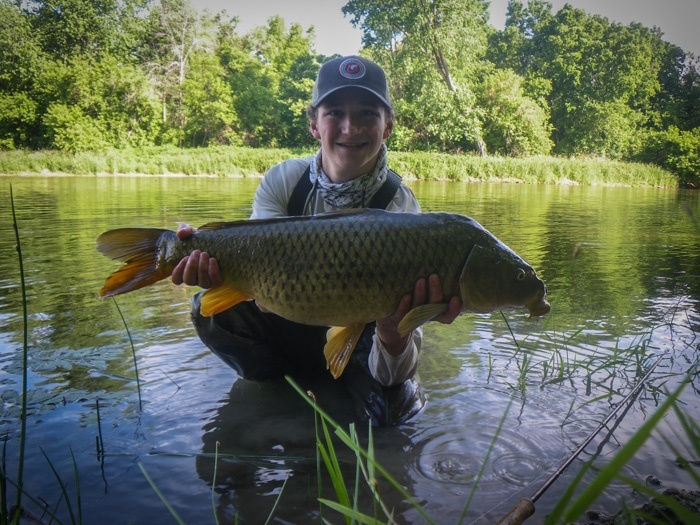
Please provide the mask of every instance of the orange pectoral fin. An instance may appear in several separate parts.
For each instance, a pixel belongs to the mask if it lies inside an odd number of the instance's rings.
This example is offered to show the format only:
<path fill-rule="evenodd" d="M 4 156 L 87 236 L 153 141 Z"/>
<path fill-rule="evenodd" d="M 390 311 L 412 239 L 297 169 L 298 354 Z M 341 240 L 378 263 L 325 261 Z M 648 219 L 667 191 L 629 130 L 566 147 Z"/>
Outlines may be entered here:
<path fill-rule="evenodd" d="M 401 336 L 404 336 L 435 317 L 447 311 L 449 307 L 449 303 L 436 303 L 434 304 L 427 304 L 413 308 L 406 315 L 400 322 L 398 326 L 398 331 Z"/>
<path fill-rule="evenodd" d="M 232 289 L 228 285 L 224 284 L 217 287 L 207 290 L 202 294 L 201 299 L 200 314 L 206 317 L 217 314 L 240 303 L 249 299 L 249 298 L 239 291 Z"/>

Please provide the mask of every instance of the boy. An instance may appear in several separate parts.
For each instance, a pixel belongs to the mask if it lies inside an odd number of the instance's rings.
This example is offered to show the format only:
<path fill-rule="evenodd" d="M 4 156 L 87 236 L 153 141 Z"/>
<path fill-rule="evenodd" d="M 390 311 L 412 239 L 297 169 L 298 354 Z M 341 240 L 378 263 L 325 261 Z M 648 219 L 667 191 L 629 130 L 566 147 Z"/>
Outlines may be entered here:
<path fill-rule="evenodd" d="M 420 207 L 414 195 L 387 166 L 385 141 L 393 130 L 394 116 L 385 73 L 377 64 L 361 57 L 352 56 L 333 59 L 321 65 L 307 112 L 311 133 L 322 145 L 315 156 L 303 159 L 290 159 L 270 168 L 255 193 L 251 220 L 294 215 L 308 215 L 350 208 L 379 207 L 389 211 L 420 212 Z M 340 380 L 344 381 L 355 398 L 358 415 L 378 425 L 396 424 L 405 421 L 423 407 L 421 397 L 414 378 L 423 333 L 418 328 L 403 338 L 398 334 L 398 324 L 411 308 L 427 303 L 443 302 L 442 289 L 436 275 L 417 280 L 413 294 L 402 297 L 395 314 L 367 325 Z M 296 324 L 261 310 L 250 300 L 210 318 L 199 314 L 199 296 L 194 297 L 192 311 L 193 321 L 200 337 L 209 348 L 244 378 L 261 380 L 281 377 L 285 374 L 313 377 L 326 373 L 323 355 L 326 328 Z M 179 263 L 172 275 L 173 282 L 210 288 L 222 282 L 218 263 L 206 253 L 195 251 Z M 448 311 L 434 320 L 450 324 L 460 314 L 460 298 L 452 297 Z M 194 229 L 187 227 L 177 233 L 182 237 L 192 234 Z"/>

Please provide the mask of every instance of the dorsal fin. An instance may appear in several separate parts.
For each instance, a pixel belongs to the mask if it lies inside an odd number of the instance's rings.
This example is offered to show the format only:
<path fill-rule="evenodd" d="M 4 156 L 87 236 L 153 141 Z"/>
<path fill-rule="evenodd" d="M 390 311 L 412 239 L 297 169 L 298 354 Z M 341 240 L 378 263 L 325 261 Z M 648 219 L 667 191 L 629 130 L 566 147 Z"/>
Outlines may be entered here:
<path fill-rule="evenodd" d="M 286 216 L 280 217 L 261 219 L 254 219 L 240 220 L 225 222 L 213 222 L 205 224 L 197 228 L 198 231 L 209 231 L 240 226 L 255 224 L 272 224 L 280 222 L 293 221 L 316 221 L 331 220 L 335 218 L 356 214 L 361 215 L 370 211 L 368 208 L 359 208 L 357 209 L 348 209 L 338 210 L 317 214 L 312 216 L 290 217 Z M 378 210 L 371 210 L 376 212 Z"/>

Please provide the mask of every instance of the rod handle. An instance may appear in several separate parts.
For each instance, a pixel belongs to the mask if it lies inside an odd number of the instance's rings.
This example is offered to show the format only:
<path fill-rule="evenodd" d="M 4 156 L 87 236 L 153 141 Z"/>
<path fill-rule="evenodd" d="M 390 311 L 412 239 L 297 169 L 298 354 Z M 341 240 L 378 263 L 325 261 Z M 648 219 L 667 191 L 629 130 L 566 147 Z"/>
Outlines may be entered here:
<path fill-rule="evenodd" d="M 521 525 L 524 521 L 535 513 L 535 507 L 533 501 L 528 498 L 520 498 L 513 509 L 496 524 L 499 525 Z"/>

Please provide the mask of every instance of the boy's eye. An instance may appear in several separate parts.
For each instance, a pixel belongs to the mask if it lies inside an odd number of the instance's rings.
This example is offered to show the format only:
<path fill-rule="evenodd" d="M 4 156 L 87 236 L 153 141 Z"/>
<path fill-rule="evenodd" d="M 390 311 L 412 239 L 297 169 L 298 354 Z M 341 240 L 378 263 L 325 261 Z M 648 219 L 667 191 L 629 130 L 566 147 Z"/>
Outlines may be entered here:
<path fill-rule="evenodd" d="M 351 113 L 355 115 L 355 118 L 364 118 L 362 119 L 379 118 L 379 111 L 373 108 L 368 108 L 364 109 Z M 341 118 L 345 116 L 346 112 L 345 110 L 339 108 L 333 109 L 334 108 L 329 108 L 324 111 L 324 115 L 330 117 L 337 118 Z"/>

